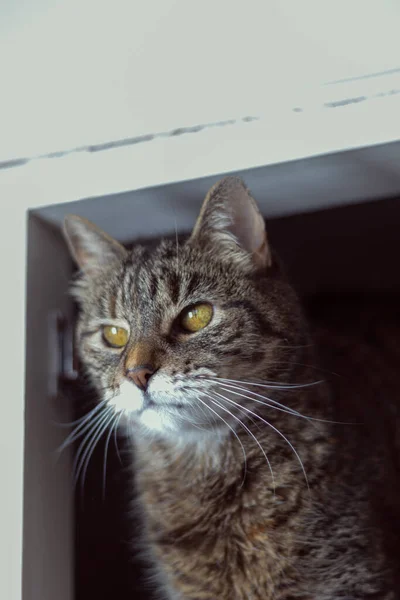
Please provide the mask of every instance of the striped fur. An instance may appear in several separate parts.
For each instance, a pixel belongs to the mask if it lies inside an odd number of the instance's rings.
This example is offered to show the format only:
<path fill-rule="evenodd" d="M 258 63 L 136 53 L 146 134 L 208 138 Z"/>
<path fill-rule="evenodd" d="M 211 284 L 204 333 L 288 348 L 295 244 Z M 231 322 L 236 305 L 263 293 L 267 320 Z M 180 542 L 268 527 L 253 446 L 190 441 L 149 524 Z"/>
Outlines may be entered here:
<path fill-rule="evenodd" d="M 395 492 L 399 486 L 398 457 L 385 428 L 388 422 L 395 433 L 400 413 L 394 401 L 399 388 L 389 387 L 383 401 L 380 394 L 382 383 L 372 371 L 364 373 L 363 385 L 355 389 L 350 366 L 345 378 L 321 378 L 312 335 L 297 298 L 270 247 L 257 209 L 242 182 L 229 177 L 211 190 L 191 239 L 178 247 L 175 241 L 162 241 L 152 250 L 138 245 L 129 252 L 83 221 L 71 219 L 66 223 L 67 239 L 82 271 L 73 288 L 81 308 L 78 329 L 81 360 L 100 396 L 121 416 L 120 423 L 132 441 L 132 464 L 144 517 L 144 543 L 151 558 L 162 598 L 173 600 L 330 600 L 399 599 L 398 563 L 399 521 Z M 146 408 L 144 393 L 127 380 L 124 368 L 127 358 L 144 343 L 156 370 L 149 382 L 147 396 L 157 407 Z M 185 307 L 205 300 L 215 309 L 211 325 L 193 335 L 179 329 L 179 315 Z M 314 337 L 341 368 L 349 364 L 360 347 L 345 344 L 339 334 L 319 328 Z M 124 350 L 106 348 L 101 336 L 102 324 L 115 324 L 129 329 L 130 341 Z M 359 359 L 361 371 L 373 362 L 366 349 Z"/>

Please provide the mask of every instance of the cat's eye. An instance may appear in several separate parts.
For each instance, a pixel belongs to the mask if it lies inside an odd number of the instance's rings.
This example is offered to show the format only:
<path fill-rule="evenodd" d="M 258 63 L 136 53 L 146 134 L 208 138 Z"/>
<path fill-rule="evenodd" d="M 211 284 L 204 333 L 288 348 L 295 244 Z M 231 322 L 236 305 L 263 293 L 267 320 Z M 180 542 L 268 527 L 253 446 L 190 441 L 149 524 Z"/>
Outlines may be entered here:
<path fill-rule="evenodd" d="M 129 338 L 129 334 L 127 330 L 121 327 L 115 326 L 109 325 L 111 326 L 103 326 L 102 331 L 103 338 L 108 345 L 115 348 L 120 348 L 124 347 L 127 343 Z"/>
<path fill-rule="evenodd" d="M 194 333 L 203 329 L 210 323 L 213 315 L 213 310 L 211 305 L 206 303 L 198 303 L 200 304 L 193 305 L 185 309 L 180 316 L 179 323 L 183 330 L 189 333 Z"/>

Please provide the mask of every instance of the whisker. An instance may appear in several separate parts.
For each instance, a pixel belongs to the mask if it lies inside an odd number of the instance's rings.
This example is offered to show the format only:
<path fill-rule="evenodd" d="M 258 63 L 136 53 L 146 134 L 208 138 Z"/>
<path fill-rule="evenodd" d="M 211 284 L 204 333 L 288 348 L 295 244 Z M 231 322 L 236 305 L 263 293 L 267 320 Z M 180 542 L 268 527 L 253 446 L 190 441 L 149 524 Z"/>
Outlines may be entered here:
<path fill-rule="evenodd" d="M 213 403 L 226 412 L 233 418 L 241 425 L 254 440 L 257 444 L 262 452 L 265 458 L 271 473 L 273 487 L 275 495 L 275 488 L 276 488 L 274 475 L 273 472 L 272 467 L 266 453 L 260 443 L 256 437 L 246 425 L 237 417 L 230 411 L 225 407 L 220 404 L 213 398 L 207 394 L 209 398 Z M 215 393 L 224 400 L 225 398 L 216 392 Z"/>
<path fill-rule="evenodd" d="M 245 413 L 242 409 L 239 409 L 245 416 L 247 420 L 248 420 L 259 430 L 257 431 L 261 431 L 260 425 L 250 416 Z"/>
<path fill-rule="evenodd" d="M 215 377 L 210 378 L 220 381 L 225 381 L 231 383 L 239 383 L 259 387 L 263 387 L 269 389 L 287 390 L 292 389 L 298 389 L 302 388 L 311 387 L 319 384 L 324 383 L 324 380 L 320 380 L 303 384 L 278 384 L 275 382 L 271 382 L 243 381 L 231 379 Z"/>
<path fill-rule="evenodd" d="M 205 405 L 208 410 L 209 410 L 209 408 L 206 403 L 203 407 L 203 405 L 196 405 L 196 408 L 201 409 L 202 413 L 204 416 L 206 420 L 202 424 L 207 426 L 208 420 L 208 416 L 206 411 L 204 407 Z"/>
<path fill-rule="evenodd" d="M 266 406 L 286 413 L 295 416 L 303 417 L 303 415 L 297 411 L 279 403 L 269 398 L 240 386 L 225 383 L 225 384 L 217 386 L 227 391 L 232 391 L 233 394 L 241 396 L 241 394 L 232 390 L 236 389 L 263 399 L 273 403 L 274 404 L 270 404 L 266 402 L 257 401 Z M 257 402 L 255 398 L 253 400 Z M 252 397 L 248 399 L 253 399 Z M 308 418 L 307 416 L 303 418 Z"/>
<path fill-rule="evenodd" d="M 96 447 L 98 443 L 109 426 L 112 422 L 114 418 L 114 414 L 111 414 L 106 422 L 102 426 L 96 435 L 92 436 L 92 441 L 90 447 L 87 448 L 87 455 L 83 465 L 82 463 L 83 468 L 81 472 L 82 473 L 81 482 L 81 492 L 83 492 L 84 485 L 87 471 L 90 460 Z"/>
<path fill-rule="evenodd" d="M 315 346 L 315 344 L 311 343 L 307 344 L 295 345 L 282 344 L 278 344 L 273 348 L 279 348 L 294 349 L 311 348 Z"/>
<path fill-rule="evenodd" d="M 331 375 L 333 375 L 336 377 L 343 377 L 340 374 L 330 370 L 314 365 L 310 364 L 306 364 L 297 362 L 292 362 L 291 360 L 291 364 L 308 368 L 312 369 L 312 370 Z"/>
<path fill-rule="evenodd" d="M 190 412 L 193 416 L 194 417 L 190 420 L 191 424 L 196 425 L 201 429 L 204 430 L 204 426 L 206 429 L 210 424 L 209 416 L 202 405 L 195 404 L 194 406 L 190 407 Z M 200 416 L 198 413 L 198 409 L 201 409 L 201 411 L 204 416 L 204 420 L 199 421 Z"/>
<path fill-rule="evenodd" d="M 242 387 L 238 386 L 234 386 L 230 384 L 225 384 L 224 386 L 220 384 L 219 388 L 229 392 L 240 397 L 244 397 L 255 402 L 278 411 L 283 412 L 287 414 L 313 422 L 313 421 L 322 422 L 333 423 L 333 422 L 322 419 L 315 418 L 304 415 L 297 411 L 279 403 L 270 398 L 262 396 L 262 395 Z M 263 402 L 257 398 L 261 398 L 270 402 Z M 232 391 L 235 389 L 239 390 L 243 393 Z M 273 405 L 268 403 L 273 401 Z M 250 396 L 246 394 L 252 394 Z"/>
<path fill-rule="evenodd" d="M 121 419 L 124 414 L 124 410 L 123 412 L 122 410 L 116 422 L 116 424 L 114 428 L 114 443 L 118 458 L 121 465 L 123 465 L 118 445 L 117 431 L 118 431 L 119 424 Z"/>
<path fill-rule="evenodd" d="M 105 498 L 106 477 L 107 465 L 107 461 L 108 449 L 111 437 L 114 429 L 115 429 L 116 425 L 119 421 L 120 415 L 114 413 L 113 418 L 113 423 L 111 420 L 109 432 L 106 440 L 104 453 L 103 476 L 103 486 L 102 490 L 103 502 Z"/>
<path fill-rule="evenodd" d="M 81 443 L 76 454 L 73 466 L 74 480 L 74 484 L 75 486 L 79 477 L 79 473 L 84 463 L 87 453 L 91 446 L 93 440 L 101 429 L 104 423 L 108 420 L 113 409 L 109 408 L 110 409 L 105 410 L 94 423 L 95 424 L 91 423 L 91 428 L 89 432 L 85 437 Z"/>
<path fill-rule="evenodd" d="M 216 383 L 219 380 L 223 381 L 223 384 L 217 384 L 221 387 L 223 385 L 235 389 L 239 389 L 244 391 L 248 393 L 254 394 L 254 395 L 267 400 L 280 408 L 285 411 L 288 411 L 294 415 L 298 416 L 302 416 L 304 418 L 312 418 L 310 417 L 306 417 L 296 410 L 289 407 L 269 397 L 267 397 L 252 391 L 245 387 L 242 387 L 248 383 L 246 382 L 232 380 L 215 378 Z M 235 381 L 233 382 L 238 383 L 242 383 L 243 386 L 236 386 L 230 383 L 225 383 L 225 382 Z M 208 380 L 213 384 L 214 381 L 211 379 Z M 258 387 L 264 387 L 263 385 Z"/>
<path fill-rule="evenodd" d="M 61 445 L 57 450 L 57 453 L 60 454 L 70 445 L 85 434 L 85 432 L 98 422 L 98 420 L 102 418 L 102 411 L 94 416 L 90 413 L 86 417 L 84 421 L 76 428 L 70 433 Z"/>
<path fill-rule="evenodd" d="M 111 412 L 111 409 L 107 409 L 97 416 L 95 420 L 87 425 L 86 429 L 89 429 L 79 446 L 75 455 L 73 466 L 73 472 L 75 475 L 76 469 L 79 463 L 83 452 L 84 453 L 87 447 L 87 443 L 91 441 L 92 437 L 98 430 Z"/>
<path fill-rule="evenodd" d="M 107 400 L 107 398 L 96 405 L 90 412 L 75 420 L 70 422 L 66 422 L 62 423 L 53 421 L 53 424 L 59 427 L 69 428 L 74 426 L 77 425 L 83 421 L 89 419 L 91 414 L 92 415 L 96 413 L 104 404 Z"/>
<path fill-rule="evenodd" d="M 240 445 L 243 453 L 244 461 L 244 473 L 242 482 L 240 487 L 243 487 L 247 473 L 247 459 L 245 450 L 243 444 L 235 430 L 231 427 L 228 422 L 199 397 L 196 398 L 209 410 L 213 413 L 221 420 L 225 423 L 232 433 L 234 434 Z"/>
<path fill-rule="evenodd" d="M 305 469 L 302 461 L 298 453 L 294 447 L 284 434 L 270 423 L 264 419 L 258 414 L 243 406 L 224 396 L 221 396 L 228 402 L 243 409 L 254 416 L 259 419 L 281 436 L 293 451 L 302 469 L 307 486 L 308 490 L 310 491 L 309 483 Z M 216 392 L 218 396 L 222 395 Z"/>
<path fill-rule="evenodd" d="M 201 431 L 203 431 L 206 429 L 201 425 L 206 425 L 206 423 L 197 423 L 191 419 L 189 417 L 187 414 L 180 416 L 181 420 L 185 422 L 190 424 L 193 427 Z"/>
<path fill-rule="evenodd" d="M 359 424 L 356 422 L 344 422 L 325 419 L 318 418 L 303 414 L 298 411 L 287 406 L 269 397 L 264 396 L 240 386 L 237 386 L 227 383 L 223 385 L 219 384 L 219 388 L 229 391 L 233 394 L 241 396 L 243 395 L 233 391 L 233 389 L 237 389 L 252 395 L 258 398 L 263 398 L 263 400 L 267 400 L 278 406 L 272 406 L 255 398 L 244 395 L 242 396 L 266 406 L 307 420 L 311 422 L 316 422 L 339 425 L 352 425 Z"/>
<path fill-rule="evenodd" d="M 199 407 L 201 410 L 206 419 L 207 419 L 207 415 L 205 410 L 204 407 L 205 406 L 199 406 Z"/>

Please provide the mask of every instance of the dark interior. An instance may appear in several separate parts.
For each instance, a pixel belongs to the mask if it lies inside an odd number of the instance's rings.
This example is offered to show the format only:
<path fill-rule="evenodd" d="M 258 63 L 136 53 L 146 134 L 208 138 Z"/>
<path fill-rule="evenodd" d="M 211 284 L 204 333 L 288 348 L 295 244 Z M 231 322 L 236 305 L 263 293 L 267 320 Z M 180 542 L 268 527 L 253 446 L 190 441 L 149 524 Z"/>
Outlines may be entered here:
<path fill-rule="evenodd" d="M 362 204 L 271 220 L 267 225 L 271 242 L 285 263 L 290 278 L 306 305 L 316 311 L 327 298 L 332 306 L 351 306 L 352 315 L 357 315 L 357 306 L 370 298 L 379 301 L 389 298 L 393 310 L 398 312 L 397 296 L 400 290 L 399 245 L 400 202 L 396 197 Z M 105 436 L 99 444 L 90 462 L 84 487 L 77 486 L 75 503 L 76 513 L 75 534 L 76 600 L 117 598 L 121 600 L 151 598 L 150 587 L 141 578 L 141 563 L 131 555 L 135 539 L 135 517 L 130 508 L 129 467 L 129 453 L 122 438 L 118 437 L 120 461 L 114 443 L 110 444 L 108 452 L 106 489 L 103 497 L 103 466 L 105 447 Z M 79 381 L 64 387 L 65 395 L 73 405 L 77 418 L 84 414 L 95 400 L 93 393 Z"/>

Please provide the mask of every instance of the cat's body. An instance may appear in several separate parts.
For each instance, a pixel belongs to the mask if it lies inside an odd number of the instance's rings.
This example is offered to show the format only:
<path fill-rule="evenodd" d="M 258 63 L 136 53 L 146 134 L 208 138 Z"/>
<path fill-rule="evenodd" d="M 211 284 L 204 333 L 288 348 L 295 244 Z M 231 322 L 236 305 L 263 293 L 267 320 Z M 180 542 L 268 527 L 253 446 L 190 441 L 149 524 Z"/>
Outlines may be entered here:
<path fill-rule="evenodd" d="M 79 325 L 80 353 L 87 370 L 103 399 L 105 418 L 96 413 L 98 432 L 121 418 L 133 444 L 133 466 L 144 523 L 144 540 L 162 596 L 170 600 L 302 600 L 366 599 L 393 600 L 399 597 L 399 558 L 395 556 L 400 539 L 398 502 L 399 456 L 397 438 L 399 415 L 398 389 L 392 385 L 400 357 L 395 352 L 379 376 L 372 370 L 368 347 L 354 357 L 355 345 L 332 327 L 328 334 L 319 328 L 317 354 L 299 304 L 267 242 L 263 222 L 252 200 L 239 180 L 228 178 L 211 191 L 190 240 L 177 251 L 175 243 L 163 242 L 152 253 L 137 247 L 130 253 L 90 225 L 75 220 L 67 222 L 67 234 L 73 254 L 85 273 L 74 289 L 82 308 Z M 325 350 L 331 359 L 329 368 L 343 374 L 339 377 L 318 370 Z"/>
<path fill-rule="evenodd" d="M 299 454 L 307 474 L 309 490 L 296 455 L 282 438 L 271 441 L 271 432 L 267 427 L 246 421 L 246 425 L 262 446 L 270 460 L 274 475 L 274 488 L 269 467 L 259 447 L 245 430 L 237 431 L 246 453 L 246 466 L 240 445 L 234 436 L 220 444 L 211 440 L 205 449 L 197 444 L 178 449 L 137 436 L 137 481 L 148 524 L 147 539 L 151 540 L 158 562 L 168 574 L 171 584 L 171 598 L 255 600 L 301 598 L 314 600 L 385 598 L 397 598 L 396 569 L 400 570 L 397 544 L 399 539 L 398 465 L 391 454 L 391 447 L 382 436 L 389 432 L 386 426 L 382 432 L 382 423 L 394 417 L 382 401 L 372 419 L 360 425 L 343 425 L 314 423 L 284 414 L 268 421 L 285 434 Z M 381 397 L 379 388 L 372 388 L 369 373 L 365 373 L 366 400 Z M 327 411 L 326 417 L 344 418 L 360 414 L 359 410 L 340 410 Z M 320 400 L 324 393 L 320 387 L 311 393 Z M 363 366 L 373 368 L 373 363 L 366 361 Z M 301 409 L 301 405 L 290 402 L 290 406 Z M 345 359 L 353 358 L 349 351 Z M 341 383 L 346 389 L 349 381 Z"/>

